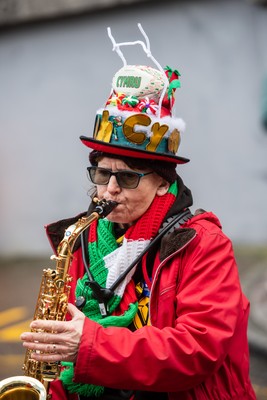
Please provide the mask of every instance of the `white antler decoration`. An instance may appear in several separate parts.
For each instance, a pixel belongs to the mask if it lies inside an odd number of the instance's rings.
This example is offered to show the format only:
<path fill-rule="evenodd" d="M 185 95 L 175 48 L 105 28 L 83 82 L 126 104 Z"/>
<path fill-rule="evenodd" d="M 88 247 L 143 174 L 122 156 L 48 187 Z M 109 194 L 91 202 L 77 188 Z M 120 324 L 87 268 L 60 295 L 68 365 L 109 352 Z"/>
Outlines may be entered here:
<path fill-rule="evenodd" d="M 161 95 L 159 99 L 159 107 L 157 113 L 157 117 L 160 117 L 160 113 L 163 99 L 167 89 L 169 82 L 165 74 L 164 70 L 161 66 L 159 62 L 154 58 L 150 50 L 150 44 L 149 39 L 145 32 L 140 23 L 137 23 L 138 27 L 140 31 L 144 37 L 146 42 L 146 44 L 142 41 L 138 40 L 133 42 L 128 42 L 116 43 L 116 42 L 113 36 L 112 36 L 110 27 L 107 28 L 108 34 L 109 37 L 113 45 L 113 51 L 116 51 L 122 61 L 124 66 L 126 66 L 127 62 L 120 48 L 122 46 L 127 46 L 134 45 L 138 44 L 141 45 L 144 51 L 147 55 L 155 64 L 162 73 L 164 78 L 164 87 L 162 91 Z"/>

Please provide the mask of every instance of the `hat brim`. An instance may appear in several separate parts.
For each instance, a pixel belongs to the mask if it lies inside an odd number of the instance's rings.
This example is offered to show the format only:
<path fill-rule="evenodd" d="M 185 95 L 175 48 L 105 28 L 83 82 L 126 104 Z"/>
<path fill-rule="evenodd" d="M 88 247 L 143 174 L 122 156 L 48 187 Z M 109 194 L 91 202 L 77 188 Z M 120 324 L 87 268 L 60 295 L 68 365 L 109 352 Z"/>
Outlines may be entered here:
<path fill-rule="evenodd" d="M 118 146 L 91 138 L 83 136 L 80 136 L 80 139 L 84 145 L 94 150 L 112 154 L 114 155 L 130 157 L 135 158 L 157 160 L 175 163 L 178 164 L 184 164 L 190 161 L 190 160 L 186 158 L 173 155 L 168 155 L 161 153 L 154 153 L 139 149 L 131 148 L 123 146 Z"/>

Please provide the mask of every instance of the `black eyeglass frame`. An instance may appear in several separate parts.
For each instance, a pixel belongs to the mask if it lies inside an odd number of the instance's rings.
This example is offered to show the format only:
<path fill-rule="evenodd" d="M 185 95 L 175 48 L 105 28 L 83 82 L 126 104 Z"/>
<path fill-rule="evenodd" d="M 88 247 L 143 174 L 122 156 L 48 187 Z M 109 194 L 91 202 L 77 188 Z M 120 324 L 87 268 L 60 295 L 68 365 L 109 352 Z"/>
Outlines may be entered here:
<path fill-rule="evenodd" d="M 97 185 L 106 185 L 109 183 L 111 176 L 115 176 L 116 179 L 118 184 L 121 188 L 130 189 L 134 189 L 138 187 L 141 178 L 147 175 L 154 173 L 154 171 L 149 172 L 145 173 L 140 173 L 135 171 L 125 170 L 118 171 L 114 172 L 108 169 L 100 167 L 94 166 L 89 166 L 91 167 L 87 167 L 88 176 L 89 178 L 92 182 L 93 183 Z M 102 170 L 109 174 L 105 183 L 98 183 L 94 180 L 95 176 L 92 175 L 92 171 L 96 171 L 98 170 Z M 129 174 L 136 177 L 138 180 L 131 185 L 128 185 L 122 182 L 121 174 Z"/>

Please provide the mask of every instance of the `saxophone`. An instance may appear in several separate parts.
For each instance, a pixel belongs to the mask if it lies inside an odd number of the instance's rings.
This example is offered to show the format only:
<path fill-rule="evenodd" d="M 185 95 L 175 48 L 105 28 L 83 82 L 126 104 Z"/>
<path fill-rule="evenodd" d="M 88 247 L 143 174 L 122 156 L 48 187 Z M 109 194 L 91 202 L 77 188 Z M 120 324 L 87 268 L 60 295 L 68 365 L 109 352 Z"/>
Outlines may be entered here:
<path fill-rule="evenodd" d="M 84 230 L 95 220 L 106 217 L 117 205 L 115 201 L 110 201 L 94 199 L 93 201 L 97 203 L 92 213 L 88 216 L 80 218 L 77 222 L 66 229 L 65 234 L 57 249 L 57 255 L 51 256 L 56 262 L 56 269 L 44 269 L 41 282 L 40 288 L 33 320 L 39 319 L 46 320 L 55 320 L 64 321 L 67 311 L 71 277 L 68 272 L 72 258 L 73 249 L 77 239 Z M 31 359 L 31 350 L 26 350 L 25 358 L 23 366 L 25 376 L 18 376 L 5 379 L 0 382 L 0 400 L 47 400 L 51 397 L 48 394 L 49 384 L 59 376 L 60 370 L 60 363 L 56 362 L 42 362 Z M 37 331 L 32 328 L 32 332 Z"/>

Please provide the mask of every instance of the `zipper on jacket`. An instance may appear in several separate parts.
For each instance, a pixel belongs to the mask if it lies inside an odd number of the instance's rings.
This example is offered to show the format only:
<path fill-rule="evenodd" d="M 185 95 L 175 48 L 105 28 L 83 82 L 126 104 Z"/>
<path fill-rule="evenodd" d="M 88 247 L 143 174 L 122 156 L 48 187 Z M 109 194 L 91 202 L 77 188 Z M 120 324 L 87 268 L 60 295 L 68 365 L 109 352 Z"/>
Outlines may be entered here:
<path fill-rule="evenodd" d="M 151 312 L 150 307 L 153 289 L 154 286 L 160 272 L 162 268 L 167 262 L 168 261 L 176 255 L 183 250 L 194 240 L 197 235 L 197 232 L 195 232 L 194 236 L 185 244 L 180 248 L 170 255 L 160 263 L 155 272 L 154 279 L 153 279 L 150 291 L 149 311 L 150 321 L 151 327 L 152 325 L 151 316 Z"/>

